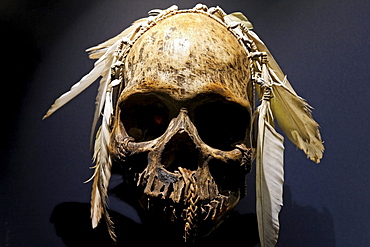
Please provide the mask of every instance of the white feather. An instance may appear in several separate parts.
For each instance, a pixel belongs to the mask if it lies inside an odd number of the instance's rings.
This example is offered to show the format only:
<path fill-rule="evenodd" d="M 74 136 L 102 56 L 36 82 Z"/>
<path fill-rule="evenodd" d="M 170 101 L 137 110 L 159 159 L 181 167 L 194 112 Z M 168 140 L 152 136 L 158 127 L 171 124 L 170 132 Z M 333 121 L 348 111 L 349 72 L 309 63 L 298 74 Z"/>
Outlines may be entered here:
<path fill-rule="evenodd" d="M 105 89 L 108 82 L 109 82 L 108 78 L 110 75 L 109 71 L 112 64 L 113 58 L 113 54 L 115 50 L 119 44 L 119 41 L 118 41 L 108 49 L 104 55 L 98 60 L 94 63 L 94 67 L 88 74 L 81 78 L 82 79 L 72 86 L 70 90 L 59 97 L 49 109 L 43 118 L 44 119 L 48 117 L 61 107 L 67 103 L 83 91 L 94 82 L 101 76 L 103 76 L 101 83 Z M 104 94 L 105 90 L 102 90 L 103 94 L 98 94 L 97 101 L 99 101 L 99 104 L 97 104 L 97 108 L 101 111 L 101 99 L 105 99 Z"/>
<path fill-rule="evenodd" d="M 258 129 L 257 144 L 256 169 L 256 209 L 260 242 L 260 247 L 273 247 L 277 242 L 279 231 L 279 213 L 283 204 L 283 186 L 284 180 L 283 157 L 284 148 L 283 143 L 283 137 L 275 131 L 275 130 L 269 122 L 273 121 L 270 108 L 270 102 L 264 99 L 259 109 Z"/>
<path fill-rule="evenodd" d="M 259 112 L 257 142 L 256 171 L 256 208 L 261 247 L 273 247 L 277 242 L 279 231 L 279 213 L 283 204 L 283 187 L 284 179 L 283 156 L 284 149 L 283 142 L 283 137 L 274 130 L 274 117 L 276 118 L 279 125 L 286 135 L 294 144 L 305 152 L 310 159 L 318 163 L 322 157 L 324 149 L 319 131 L 319 126 L 313 119 L 311 115 L 310 106 L 300 97 L 296 93 L 279 66 L 265 45 L 257 35 L 251 30 L 253 27 L 242 13 L 227 15 L 224 20 L 231 25 L 236 27 L 235 32 L 247 42 L 249 42 L 251 51 L 256 55 L 265 54 L 265 57 L 254 60 L 256 73 L 255 78 L 258 85 L 256 88 L 262 98 L 262 102 L 257 111 Z M 238 27 L 231 22 L 238 22 L 245 27 Z"/>
<path fill-rule="evenodd" d="M 100 59 L 95 63 L 94 67 L 88 74 L 81 78 L 82 79 L 72 86 L 70 90 L 59 97 L 49 109 L 42 119 L 44 119 L 48 117 L 61 107 L 67 103 L 79 94 L 89 86 L 97 79 L 101 76 L 106 69 L 106 64 L 104 59 Z"/>
<path fill-rule="evenodd" d="M 273 247 L 277 242 L 279 231 L 279 213 L 283 204 L 283 187 L 284 179 L 283 156 L 284 147 L 283 144 L 283 137 L 274 130 L 274 117 L 271 109 L 270 100 L 273 95 L 272 86 L 273 82 L 268 70 L 267 64 L 263 63 L 260 83 L 262 92 L 263 90 L 262 102 L 257 110 L 259 114 L 258 121 L 257 146 L 256 165 L 256 209 L 260 242 L 261 247 Z"/>

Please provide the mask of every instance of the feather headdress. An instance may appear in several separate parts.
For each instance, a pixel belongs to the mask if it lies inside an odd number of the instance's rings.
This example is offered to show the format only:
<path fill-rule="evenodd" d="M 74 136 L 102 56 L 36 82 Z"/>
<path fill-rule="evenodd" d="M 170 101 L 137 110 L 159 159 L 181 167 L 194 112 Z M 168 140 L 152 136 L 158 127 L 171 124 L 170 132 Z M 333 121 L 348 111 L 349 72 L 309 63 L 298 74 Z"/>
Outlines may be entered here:
<path fill-rule="evenodd" d="M 279 224 L 278 216 L 282 205 L 282 198 L 284 177 L 283 160 L 283 137 L 274 130 L 274 118 L 285 134 L 298 148 L 302 149 L 311 160 L 318 163 L 322 157 L 324 149 L 318 128 L 318 124 L 312 119 L 310 106 L 300 97 L 295 92 L 280 68 L 265 45 L 252 30 L 253 26 L 242 13 L 227 14 L 219 7 L 208 8 L 204 5 L 198 4 L 194 9 L 185 11 L 200 12 L 205 13 L 223 24 L 240 40 L 240 44 L 247 50 L 254 87 L 261 100 L 261 104 L 254 110 L 258 113 L 257 124 L 256 186 L 256 208 L 261 246 L 274 246 L 278 240 Z M 149 12 L 149 17 L 138 20 L 118 35 L 101 44 L 87 50 L 91 59 L 98 59 L 93 69 L 78 82 L 67 92 L 58 98 L 43 117 L 46 118 L 72 99 L 101 77 L 96 100 L 96 108 L 92 128 L 92 141 L 100 117 L 102 120 L 95 137 L 94 152 L 95 172 L 91 179 L 93 183 L 91 202 L 91 211 L 92 225 L 94 229 L 104 215 L 111 237 L 115 238 L 113 224 L 108 215 L 107 208 L 107 193 L 111 171 L 112 162 L 108 148 L 110 141 L 112 119 L 115 106 L 112 97 L 112 91 L 117 89 L 120 84 L 121 91 L 125 85 L 123 77 L 123 71 L 125 59 L 130 48 L 141 35 L 162 19 L 180 12 L 175 5 L 165 10 L 153 10 Z"/>

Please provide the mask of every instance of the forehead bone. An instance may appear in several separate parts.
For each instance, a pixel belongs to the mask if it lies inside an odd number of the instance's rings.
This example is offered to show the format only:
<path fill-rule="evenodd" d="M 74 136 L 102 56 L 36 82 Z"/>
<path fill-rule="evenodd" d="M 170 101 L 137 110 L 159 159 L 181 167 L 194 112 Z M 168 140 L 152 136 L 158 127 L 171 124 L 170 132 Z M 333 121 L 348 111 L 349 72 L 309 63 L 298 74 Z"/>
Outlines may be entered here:
<path fill-rule="evenodd" d="M 250 73 L 248 67 L 248 54 L 234 35 L 229 31 L 225 25 L 204 13 L 190 13 L 186 12 L 176 14 L 158 21 L 155 25 L 144 33 L 133 45 L 125 61 L 125 80 L 126 86 L 119 99 L 122 100 L 135 93 L 160 92 L 168 94 L 177 100 L 186 100 L 202 93 L 215 93 L 249 108 L 249 103 L 247 99 L 247 85 L 250 79 Z"/>

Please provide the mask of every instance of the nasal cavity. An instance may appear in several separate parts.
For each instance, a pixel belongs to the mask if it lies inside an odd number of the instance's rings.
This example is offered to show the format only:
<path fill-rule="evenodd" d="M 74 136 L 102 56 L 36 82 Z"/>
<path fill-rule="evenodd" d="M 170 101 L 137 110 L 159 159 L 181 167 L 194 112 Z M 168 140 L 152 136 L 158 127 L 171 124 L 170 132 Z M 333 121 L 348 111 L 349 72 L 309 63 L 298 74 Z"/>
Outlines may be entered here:
<path fill-rule="evenodd" d="M 165 148 L 162 154 L 161 161 L 162 164 L 167 171 L 172 172 L 176 171 L 180 167 L 185 168 L 192 171 L 197 170 L 201 154 L 199 150 L 197 149 L 195 144 L 186 132 L 178 133 L 174 135 L 171 139 L 165 146 Z"/>

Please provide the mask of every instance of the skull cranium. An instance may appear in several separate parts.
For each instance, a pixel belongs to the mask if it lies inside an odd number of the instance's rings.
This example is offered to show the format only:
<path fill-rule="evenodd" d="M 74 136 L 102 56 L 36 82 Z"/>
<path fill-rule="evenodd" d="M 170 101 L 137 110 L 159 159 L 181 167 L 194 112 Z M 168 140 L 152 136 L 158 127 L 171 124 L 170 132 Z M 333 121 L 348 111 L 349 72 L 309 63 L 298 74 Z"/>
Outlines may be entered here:
<path fill-rule="evenodd" d="M 137 200 L 144 211 L 165 219 L 176 227 L 182 228 L 185 241 L 193 241 L 195 236 L 206 235 L 223 220 L 245 194 L 245 175 L 249 172 L 252 158 L 251 135 L 251 113 L 250 98 L 252 89 L 248 64 L 248 55 L 238 39 L 221 23 L 203 12 L 184 12 L 164 18 L 159 21 L 136 40 L 126 57 L 124 73 L 125 86 L 118 98 L 110 148 L 112 155 L 121 166 L 127 183 L 137 190 Z"/>

